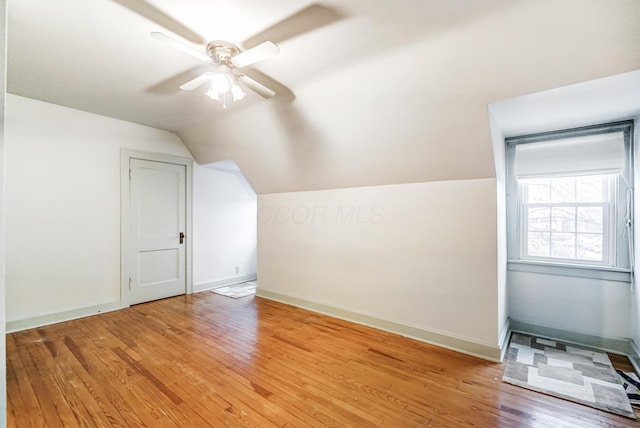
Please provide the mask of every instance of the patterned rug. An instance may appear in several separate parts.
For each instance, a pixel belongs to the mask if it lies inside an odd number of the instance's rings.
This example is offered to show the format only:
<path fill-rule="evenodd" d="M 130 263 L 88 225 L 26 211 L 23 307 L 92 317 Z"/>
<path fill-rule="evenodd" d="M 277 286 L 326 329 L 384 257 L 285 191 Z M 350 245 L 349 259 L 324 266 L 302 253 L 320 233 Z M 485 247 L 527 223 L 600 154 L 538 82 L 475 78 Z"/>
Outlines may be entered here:
<path fill-rule="evenodd" d="M 224 296 L 233 298 L 235 299 L 252 295 L 254 296 L 257 285 L 258 284 L 254 281 L 247 282 L 216 288 L 210 291 Z"/>
<path fill-rule="evenodd" d="M 585 347 L 513 332 L 507 354 L 507 363 L 502 381 L 532 390 L 555 396 L 634 419 L 635 417 L 624 388 L 606 353 Z"/>
<path fill-rule="evenodd" d="M 616 370 L 620 378 L 620 380 L 626 392 L 628 398 L 632 407 L 636 408 L 640 408 L 640 380 L 637 375 L 633 372 L 625 372 L 618 370 Z"/>

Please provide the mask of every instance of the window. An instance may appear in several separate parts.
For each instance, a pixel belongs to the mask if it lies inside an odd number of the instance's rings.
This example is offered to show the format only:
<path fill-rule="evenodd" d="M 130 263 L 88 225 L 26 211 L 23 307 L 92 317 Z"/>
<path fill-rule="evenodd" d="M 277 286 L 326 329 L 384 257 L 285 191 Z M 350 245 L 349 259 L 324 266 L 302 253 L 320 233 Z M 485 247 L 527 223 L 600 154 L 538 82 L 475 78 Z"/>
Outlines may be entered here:
<path fill-rule="evenodd" d="M 523 180 L 522 187 L 524 201 L 522 205 L 523 219 L 523 254 L 525 259 L 554 260 L 582 263 L 608 264 L 612 258 L 609 253 L 610 245 L 610 228 L 609 220 L 612 216 L 613 205 L 610 201 L 611 187 L 614 181 L 612 175 L 591 175 L 587 176 Z"/>
<path fill-rule="evenodd" d="M 631 146 L 632 122 L 611 124 L 507 139 L 507 204 L 509 269 L 568 275 L 603 277 L 601 271 L 626 272 L 630 270 L 631 182 Z M 629 280 L 629 275 L 612 274 L 610 280 Z"/>

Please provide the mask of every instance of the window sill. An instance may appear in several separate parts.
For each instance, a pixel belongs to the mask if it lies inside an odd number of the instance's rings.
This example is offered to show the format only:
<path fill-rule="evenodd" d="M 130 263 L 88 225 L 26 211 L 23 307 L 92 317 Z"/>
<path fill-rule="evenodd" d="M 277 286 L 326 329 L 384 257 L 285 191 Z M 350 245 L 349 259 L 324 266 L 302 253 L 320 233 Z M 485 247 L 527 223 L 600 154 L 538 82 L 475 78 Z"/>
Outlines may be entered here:
<path fill-rule="evenodd" d="M 581 265 L 573 265 L 557 263 L 541 262 L 518 260 L 508 260 L 507 265 L 507 270 L 512 271 L 534 273 L 563 276 L 588 278 L 593 279 L 631 283 L 631 270 L 623 268 L 615 268 L 599 266 Z"/>

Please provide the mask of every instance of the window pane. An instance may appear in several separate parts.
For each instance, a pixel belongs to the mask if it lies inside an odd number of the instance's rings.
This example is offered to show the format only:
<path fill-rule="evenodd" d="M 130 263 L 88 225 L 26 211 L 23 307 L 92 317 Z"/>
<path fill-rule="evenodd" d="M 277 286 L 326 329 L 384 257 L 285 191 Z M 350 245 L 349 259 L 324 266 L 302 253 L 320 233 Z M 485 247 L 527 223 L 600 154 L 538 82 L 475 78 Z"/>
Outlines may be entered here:
<path fill-rule="evenodd" d="M 541 203 L 550 202 L 550 179 L 532 179 L 525 182 L 526 187 L 527 203 Z"/>
<path fill-rule="evenodd" d="M 605 200 L 605 190 L 606 176 L 599 175 L 597 176 L 590 176 L 578 177 L 576 182 L 577 196 L 577 202 L 600 202 Z"/>
<path fill-rule="evenodd" d="M 574 259 L 576 258 L 575 245 L 575 234 L 571 233 L 553 233 L 551 236 L 551 256 L 559 258 Z"/>
<path fill-rule="evenodd" d="M 564 232 L 575 232 L 575 221 L 576 207 L 555 207 L 551 209 L 551 230 L 555 231 Z"/>
<path fill-rule="evenodd" d="M 528 207 L 528 231 L 550 231 L 550 208 L 534 208 Z"/>
<path fill-rule="evenodd" d="M 550 232 L 529 232 L 528 234 L 527 251 L 529 256 L 544 257 L 550 257 Z"/>
<path fill-rule="evenodd" d="M 558 203 L 564 203 L 575 202 L 576 198 L 575 192 L 576 184 L 576 178 L 555 178 L 551 180 L 551 202 Z"/>
<path fill-rule="evenodd" d="M 603 233 L 603 207 L 577 207 L 577 232 Z"/>
<path fill-rule="evenodd" d="M 582 260 L 603 261 L 603 236 L 599 234 L 577 234 L 577 252 L 578 258 Z"/>

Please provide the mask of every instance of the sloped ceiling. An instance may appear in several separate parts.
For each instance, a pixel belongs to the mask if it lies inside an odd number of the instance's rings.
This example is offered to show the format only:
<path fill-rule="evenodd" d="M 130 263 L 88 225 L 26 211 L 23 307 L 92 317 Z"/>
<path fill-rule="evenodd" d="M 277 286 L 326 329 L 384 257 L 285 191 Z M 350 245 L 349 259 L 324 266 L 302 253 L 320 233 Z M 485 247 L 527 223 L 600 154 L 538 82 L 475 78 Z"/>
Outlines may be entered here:
<path fill-rule="evenodd" d="M 487 105 L 495 101 L 640 69 L 640 0 L 327 0 L 320 3 L 295 0 L 147 0 L 9 0 L 8 89 L 11 93 L 177 132 L 200 164 L 234 159 L 257 193 L 264 193 L 488 177 L 495 177 Z M 266 101 L 254 94 L 224 110 L 199 92 L 179 92 L 178 86 L 204 70 L 196 60 L 148 36 L 151 31 L 161 31 L 203 50 L 207 40 L 226 39 L 246 47 L 270 38 L 279 43 L 281 54 L 250 69 L 247 74 L 275 88 L 279 95 Z"/>

